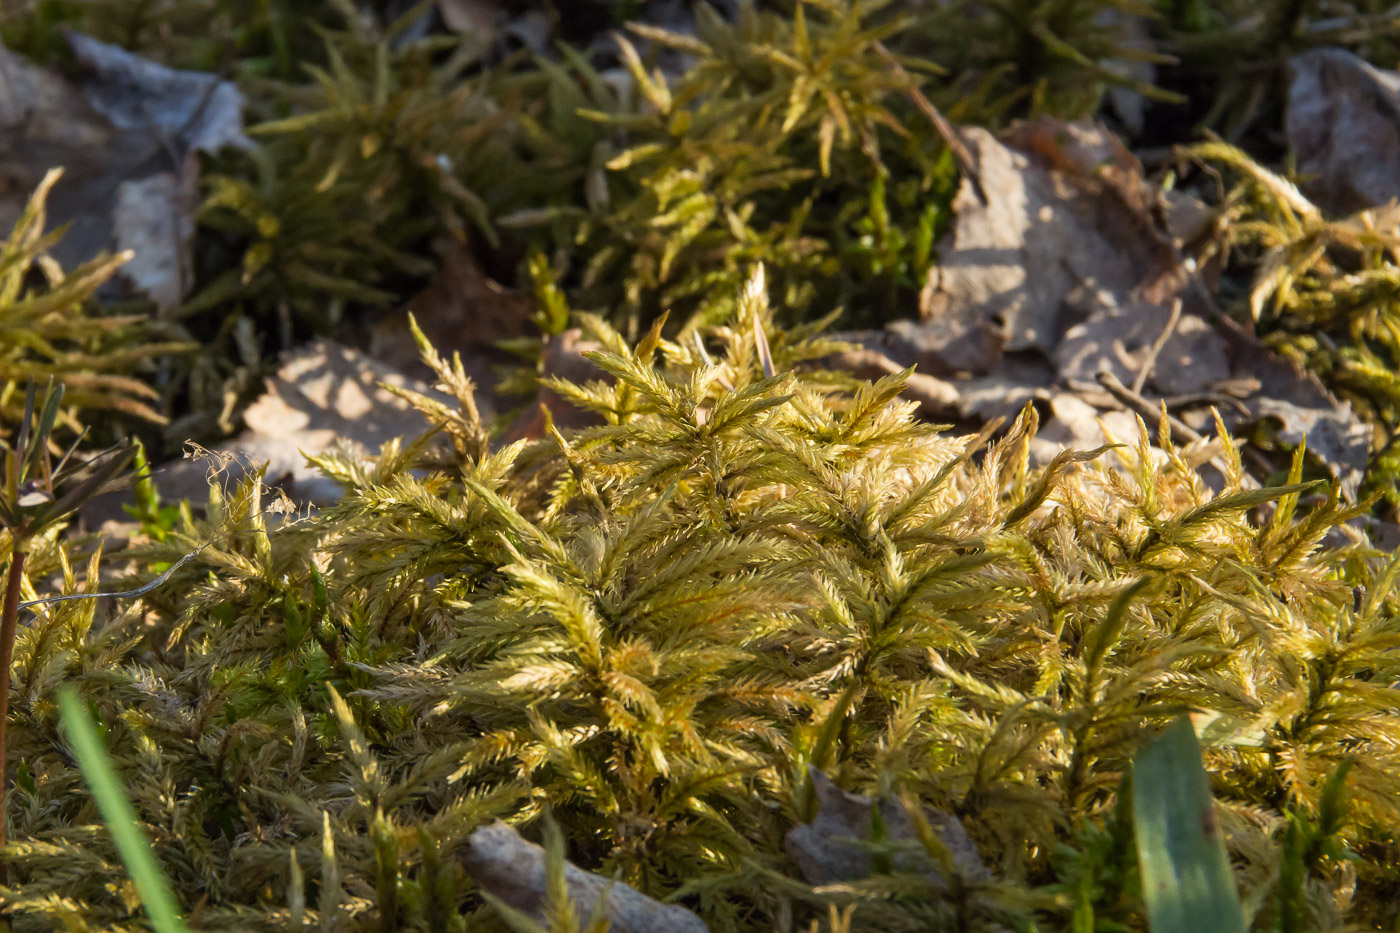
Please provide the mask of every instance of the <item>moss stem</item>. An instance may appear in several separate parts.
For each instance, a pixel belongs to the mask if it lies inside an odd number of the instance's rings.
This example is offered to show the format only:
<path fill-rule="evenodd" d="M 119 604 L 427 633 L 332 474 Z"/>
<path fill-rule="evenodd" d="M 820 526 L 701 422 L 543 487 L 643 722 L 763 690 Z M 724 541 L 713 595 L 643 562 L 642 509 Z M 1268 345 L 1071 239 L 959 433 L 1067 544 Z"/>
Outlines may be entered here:
<path fill-rule="evenodd" d="M 8 722 L 11 660 L 16 631 L 19 602 L 23 578 L 23 568 L 28 553 L 16 546 L 12 552 L 3 607 L 3 615 L 0 619 L 0 848 L 8 844 L 7 768 L 8 746 Z M 0 885 L 8 885 L 9 881 L 6 861 L 0 857 Z"/>

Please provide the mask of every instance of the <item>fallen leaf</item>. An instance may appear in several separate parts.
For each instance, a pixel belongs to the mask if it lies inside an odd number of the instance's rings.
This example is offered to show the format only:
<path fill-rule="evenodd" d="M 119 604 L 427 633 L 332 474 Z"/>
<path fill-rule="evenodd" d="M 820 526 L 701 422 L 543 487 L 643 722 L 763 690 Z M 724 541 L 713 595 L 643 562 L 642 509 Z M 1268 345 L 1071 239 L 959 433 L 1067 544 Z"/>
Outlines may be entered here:
<path fill-rule="evenodd" d="M 340 486 L 306 462 L 306 454 L 322 454 L 341 447 L 362 454 L 376 452 L 383 443 L 396 438 L 409 437 L 428 427 L 426 420 L 402 398 L 381 387 L 380 382 L 441 398 L 428 386 L 350 348 L 322 339 L 313 342 L 287 356 L 275 376 L 266 380 L 266 392 L 243 412 L 247 430 L 213 450 L 229 467 L 223 481 L 236 482 L 266 463 L 265 482 L 278 487 L 298 504 L 327 505 L 340 499 Z M 180 460 L 164 464 L 155 471 L 156 485 L 167 498 L 203 502 L 207 495 L 206 468 L 196 461 Z"/>
<path fill-rule="evenodd" d="M 973 367 L 958 364 L 941 340 L 941 330 L 935 325 L 911 320 L 897 320 L 887 324 L 884 329 L 843 332 L 832 335 L 834 339 L 856 345 L 885 357 L 902 368 L 916 367 L 919 372 L 940 377 L 959 377 L 968 375 Z M 986 360 L 988 365 L 1001 357 L 1003 340 L 993 329 L 986 328 L 965 337 L 961 346 L 975 363 Z"/>
<path fill-rule="evenodd" d="M 1050 389 L 1052 415 L 1036 442 L 1037 456 L 1047 460 L 1058 445 L 1088 448 L 1104 442 L 1103 425 L 1120 438 L 1135 436 L 1135 417 L 1098 389 L 1098 375 L 1105 372 L 1127 387 L 1134 384 L 1168 325 L 1174 300 L 1185 298 L 1186 308 L 1168 332 L 1150 368 L 1137 408 L 1154 409 L 1160 398 L 1171 398 L 1179 423 L 1207 425 L 1208 407 L 1216 404 L 1231 431 L 1262 420 L 1276 424 L 1278 440 L 1291 445 L 1306 439 L 1309 451 L 1326 463 L 1349 496 L 1354 496 L 1367 460 L 1369 432 L 1347 405 L 1339 403 L 1316 379 L 1264 347 L 1252 334 L 1200 303 L 1187 287 L 1193 274 L 1184 261 L 1218 236 L 1219 217 L 1189 197 L 1166 195 L 1144 178 L 1140 163 L 1100 124 L 1043 119 L 1017 124 L 999 138 L 974 127 L 958 131 L 971 156 L 955 204 L 957 220 L 921 295 L 921 321 L 892 323 L 882 335 L 861 337 L 896 362 L 947 376 L 958 393 L 1004 391 L 1007 403 L 1042 397 L 1024 383 L 1015 392 L 992 376 L 1004 350 L 1046 355 L 1055 372 L 1040 385 Z M 981 401 L 961 400 L 958 408 L 979 417 L 993 416 L 984 394 Z M 1219 259 L 1196 273 L 1208 289 L 1220 270 Z M 1258 390 L 1238 400 L 1238 387 L 1253 378 Z"/>
<path fill-rule="evenodd" d="M 1091 450 L 1110 442 L 1110 434 L 1118 441 L 1132 442 L 1138 438 L 1137 418 L 1131 413 L 1123 410 L 1102 410 L 1087 402 L 1077 394 L 1066 392 L 1056 392 L 1049 398 L 1050 416 L 1030 444 L 1031 461 L 1038 466 L 1046 465 L 1064 449 Z"/>
<path fill-rule="evenodd" d="M 190 249 L 195 231 L 194 219 L 198 201 L 197 179 L 198 173 L 197 159 L 191 152 L 180 173 L 162 172 L 140 179 L 122 182 L 118 187 L 113 213 L 114 245 L 117 250 L 131 250 L 132 257 L 119 271 L 135 288 L 144 293 L 162 310 L 177 307 L 190 286 Z"/>
<path fill-rule="evenodd" d="M 71 50 L 87 74 L 79 87 L 92 108 L 120 129 L 149 133 L 154 130 L 165 137 L 163 142 L 183 150 L 214 152 L 226 146 L 250 149 L 256 145 L 242 131 L 243 96 L 235 84 L 211 74 L 169 68 L 113 45 L 70 31 L 65 35 Z"/>
<path fill-rule="evenodd" d="M 1152 61 L 1145 58 L 1116 58 L 1103 60 L 1102 67 L 1120 77 L 1124 83 L 1110 85 L 1106 91 L 1107 102 L 1118 116 L 1127 131 L 1134 136 L 1142 133 L 1149 99 L 1139 88 L 1151 85 L 1156 81 L 1156 68 Z M 1156 48 L 1146 16 L 1105 5 L 1094 16 L 1096 25 L 1116 27 L 1118 47 L 1140 53 L 1153 53 Z"/>
<path fill-rule="evenodd" d="M 1050 363 L 1036 354 L 1019 353 L 1003 356 L 987 375 L 955 382 L 954 387 L 958 393 L 957 408 L 962 417 L 988 422 L 1001 418 L 1010 421 L 1032 400 L 1049 400 L 1051 386 L 1055 379 L 1055 372 Z"/>
<path fill-rule="evenodd" d="M 436 0 L 436 6 L 445 26 L 450 30 L 460 33 L 469 33 L 486 31 L 493 33 L 503 12 L 492 0 Z"/>
<path fill-rule="evenodd" d="M 1150 230 L 1150 194 L 1135 159 L 1106 131 L 1095 125 L 1042 121 L 1021 126 L 1007 135 L 1025 150 L 1006 145 L 981 128 L 967 127 L 959 131 L 976 161 L 975 172 L 965 175 L 953 205 L 957 217 L 950 237 L 940 246 L 938 263 L 931 269 L 920 298 L 922 341 L 948 370 L 985 374 L 1000 353 L 989 335 L 1000 335 L 1007 351 L 1034 349 L 1048 353 L 1072 321 L 1066 320 L 1064 302 L 1074 290 L 1088 286 L 1106 291 L 1124 304 L 1160 262 L 1161 245 Z"/>
<path fill-rule="evenodd" d="M 1105 307 L 1068 330 L 1052 355 L 1063 380 L 1072 387 L 1097 387 L 1097 373 L 1106 369 L 1130 386 L 1146 363 L 1150 349 L 1163 334 L 1172 316 L 1169 308 L 1156 304 L 1136 301 L 1124 307 Z M 1227 341 L 1208 323 L 1196 314 L 1184 313 L 1174 325 L 1149 372 L 1147 383 L 1161 395 L 1200 394 L 1231 375 Z"/>
<path fill-rule="evenodd" d="M 1348 498 L 1354 499 L 1364 475 L 1370 452 L 1371 430 L 1357 415 L 1348 402 L 1341 402 L 1326 389 L 1316 376 L 1264 347 L 1259 340 L 1231 320 L 1218 323 L 1218 330 L 1229 342 L 1235 380 L 1255 380 L 1259 391 L 1241 401 L 1242 413 L 1236 416 L 1227 411 L 1221 412 L 1227 426 L 1233 430 L 1236 424 L 1272 419 L 1279 425 L 1278 439 L 1287 445 L 1294 446 L 1306 439 L 1308 451 L 1326 465 Z"/>
<path fill-rule="evenodd" d="M 800 824 L 790 829 L 784 840 L 785 850 L 797 865 L 803 877 L 813 885 L 859 880 L 870 875 L 872 868 L 871 849 L 860 841 L 871 839 L 872 813 L 877 804 L 887 837 L 894 842 L 912 843 L 912 851 L 900 852 L 891 859 L 897 871 L 918 873 L 940 884 L 947 883 L 919 843 L 913 819 L 900 802 L 851 793 L 838 788 L 820 770 L 808 767 L 820 808 L 812 822 Z M 974 844 L 955 815 L 926 807 L 923 814 L 952 856 L 954 864 L 965 880 L 984 880 L 990 876 Z"/>
<path fill-rule="evenodd" d="M 426 286 L 401 308 L 382 317 L 372 325 L 368 347 L 371 356 L 407 373 L 421 370 L 419 352 L 407 320 L 411 313 L 426 337 L 443 356 L 450 359 L 452 352 L 462 352 L 465 358 L 480 350 L 494 353 L 499 340 L 529 336 L 538 332 L 532 320 L 536 302 L 531 294 L 501 286 L 485 275 L 468 248 L 453 237 L 444 237 L 433 243 L 440 260 L 439 269 Z"/>
<path fill-rule="evenodd" d="M 1354 500 L 1364 475 L 1369 451 L 1370 429 L 1353 414 L 1349 403 L 1331 401 L 1297 402 L 1284 398 L 1273 398 L 1262 394 L 1245 402 L 1255 421 L 1273 419 L 1279 423 L 1278 439 L 1290 449 L 1306 440 L 1308 451 L 1319 458 L 1340 483 L 1347 498 Z"/>
<path fill-rule="evenodd" d="M 548 15 L 540 10 L 532 10 L 512 19 L 503 30 L 505 34 L 519 41 L 526 48 L 539 55 L 549 54 L 550 43 L 553 32 L 553 25 Z"/>
<path fill-rule="evenodd" d="M 919 403 L 921 413 L 927 418 L 937 418 L 956 411 L 960 396 L 959 389 L 951 383 L 923 373 L 913 372 L 907 378 L 902 397 Z M 866 347 L 859 347 L 830 355 L 821 361 L 824 367 L 848 372 L 858 378 L 872 381 L 905 370 L 909 364 L 901 364 L 879 350 Z"/>
<path fill-rule="evenodd" d="M 437 8 L 444 25 L 470 43 L 472 48 L 479 53 L 493 45 L 500 36 L 504 15 L 499 6 L 491 0 L 437 0 Z"/>
<path fill-rule="evenodd" d="M 435 349 L 446 359 L 460 352 L 465 370 L 479 389 L 477 400 L 484 418 L 490 419 L 499 406 L 494 388 L 499 380 L 498 368 L 503 356 L 497 342 L 539 333 L 533 322 L 535 299 L 527 293 L 501 286 L 484 273 L 466 246 L 452 237 L 443 237 L 433 244 L 439 259 L 438 269 L 426 286 L 403 306 L 370 323 L 367 335 L 352 322 L 341 336 L 346 342 L 367 347 L 369 355 L 394 369 L 423 380 L 432 380 L 432 373 L 423 363 L 409 324 L 410 313 Z"/>
<path fill-rule="evenodd" d="M 1290 61 L 1291 74 L 1285 126 L 1289 147 L 1296 153 L 1298 171 L 1307 179 L 1305 187 L 1320 205 L 1333 212 L 1346 214 L 1387 203 L 1400 196 L 1400 164 L 1391 156 L 1400 150 L 1400 73 L 1379 69 L 1342 48 L 1317 48 L 1294 56 Z"/>
<path fill-rule="evenodd" d="M 66 168 L 47 205 L 51 226 L 69 225 L 68 233 L 50 252 L 65 267 L 74 268 L 105 250 L 136 248 L 138 256 L 118 273 L 133 290 L 146 295 L 164 312 L 178 305 L 190 283 L 188 253 L 193 234 L 198 163 L 193 153 L 228 146 L 252 146 L 241 127 L 242 98 L 235 86 L 212 75 L 171 69 L 80 34 L 68 33 L 67 39 L 84 74 L 75 83 L 0 49 L 0 227 L 7 228 L 17 219 L 29 194 L 51 166 Z"/>
<path fill-rule="evenodd" d="M 599 416 L 574 406 L 545 386 L 540 386 L 536 397 L 523 411 L 502 437 L 502 443 L 508 444 L 521 439 L 541 440 L 546 434 L 546 409 L 553 424 L 560 429 L 576 429 L 600 423 Z M 583 332 L 575 327 L 545 341 L 539 366 L 539 376 L 543 378 L 554 377 L 581 384 L 596 380 L 610 382 L 612 377 L 599 370 L 584 354 L 603 349 L 599 343 L 583 339 Z"/>

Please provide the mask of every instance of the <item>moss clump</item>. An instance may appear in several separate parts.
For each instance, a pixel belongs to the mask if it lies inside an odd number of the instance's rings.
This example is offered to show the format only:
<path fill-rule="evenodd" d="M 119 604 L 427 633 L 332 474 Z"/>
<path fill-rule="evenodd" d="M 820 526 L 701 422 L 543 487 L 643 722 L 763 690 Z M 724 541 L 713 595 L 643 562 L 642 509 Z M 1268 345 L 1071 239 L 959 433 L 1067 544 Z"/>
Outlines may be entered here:
<path fill-rule="evenodd" d="M 190 299 L 187 312 L 235 307 L 267 328 L 280 319 L 289 331 L 323 330 L 341 320 L 346 308 L 374 309 L 400 302 L 436 270 L 428 244 L 441 235 L 476 244 L 483 255 L 501 246 L 494 219 L 536 197 L 551 197 L 571 176 L 571 167 L 553 159 L 551 144 L 530 137 L 521 112 L 521 90 L 504 70 L 484 70 L 478 58 L 446 37 L 405 38 L 409 18 L 382 29 L 356 15 L 337 29 L 323 29 L 325 65 L 303 63 L 308 83 L 282 84 L 254 101 L 258 112 L 291 111 L 248 130 L 263 145 L 252 153 L 225 157 L 206 178 L 207 196 L 202 206 L 204 288 Z"/>
<path fill-rule="evenodd" d="M 732 23 L 700 4 L 694 36 L 637 26 L 631 31 L 653 48 L 684 56 L 689 66 L 676 78 L 648 68 L 629 39 L 617 37 L 631 86 L 626 94 L 611 93 L 576 58 L 574 71 L 550 67 L 562 102 L 603 124 L 586 190 L 587 213 L 565 230 L 574 243 L 557 245 L 577 279 L 574 300 L 581 307 L 610 309 L 633 332 L 665 309 L 697 325 L 724 318 L 749 266 L 762 261 L 786 308 L 814 317 L 847 303 L 857 321 L 880 321 L 914 314 L 916 294 L 933 259 L 933 244 L 951 222 L 950 204 L 958 178 L 950 155 L 908 97 L 915 83 L 883 47 L 909 27 L 912 18 L 857 5 L 798 3 L 789 15 L 760 11 L 745 3 Z M 928 62 L 906 58 L 908 67 L 926 71 Z M 556 219 L 564 204 L 543 216 Z M 601 103 L 585 100 L 588 88 Z"/>
<path fill-rule="evenodd" d="M 869 321 L 910 315 L 938 235 L 947 227 L 957 178 L 950 156 L 906 97 L 911 79 L 893 68 L 879 46 L 908 26 L 908 18 L 803 3 L 789 16 L 744 6 L 733 24 L 702 4 L 695 37 L 636 26 L 636 35 L 691 62 L 679 77 L 650 70 L 628 39 L 618 38 L 629 82 L 605 81 L 586 55 L 565 46 L 554 60 L 490 62 L 438 35 L 410 42 L 396 37 L 409 20 L 380 29 L 359 16 L 326 35 L 325 68 L 307 67 L 314 85 L 283 85 L 276 98 L 293 112 L 250 130 L 266 144 L 255 156 L 231 160 L 211 178 L 202 218 L 205 231 L 205 289 L 191 300 L 191 310 L 233 306 L 270 329 L 280 315 L 299 326 L 327 327 L 348 308 L 381 307 L 409 294 L 434 268 L 426 245 L 443 233 L 469 241 L 484 264 L 522 282 L 525 260 L 542 254 L 579 308 L 603 309 L 633 335 L 666 307 L 682 321 L 719 320 L 749 265 L 763 261 L 794 314 L 824 314 L 847 300 Z"/>
<path fill-rule="evenodd" d="M 152 405 L 159 394 L 137 375 L 155 359 L 189 346 L 159 339 L 161 331 L 144 315 L 115 315 L 98 312 L 93 295 L 112 277 L 129 256 L 102 255 L 66 273 L 46 252 L 58 237 L 44 234 L 46 196 L 61 173 L 50 171 L 31 198 L 8 238 L 0 246 L 0 430 L 12 431 L 20 424 L 25 404 L 24 386 L 53 379 L 62 382 L 67 390 L 60 420 L 60 432 L 81 432 L 84 418 L 99 412 L 116 413 L 150 423 L 166 420 Z"/>
<path fill-rule="evenodd" d="M 142 822 L 187 911 L 206 929 L 492 928 L 495 923 L 452 858 L 471 829 L 498 816 L 531 828 L 548 805 L 577 862 L 693 907 L 717 930 L 758 930 L 826 915 L 826 904 L 855 904 L 852 929 L 921 929 L 955 920 L 964 928 L 1100 923 L 1144 928 L 1119 802 L 1122 774 L 1142 740 L 1185 708 L 1197 711 L 1226 840 L 1257 929 L 1392 924 L 1399 789 L 1395 562 L 1348 538 L 1349 509 L 1303 485 L 1247 492 L 1235 448 L 1222 437 L 1226 486 L 1213 493 L 1192 466 L 1213 451 L 1155 450 L 1146 442 L 1027 468 L 1032 412 L 990 449 L 917 422 L 896 376 L 843 393 L 797 365 L 831 349 L 813 336 L 772 331 L 761 282 L 752 282 L 701 351 L 650 332 L 634 347 L 593 317 L 604 381 L 553 388 L 601 416 L 599 426 L 489 453 L 462 373 L 430 356 L 460 408 L 423 400 L 443 430 L 384 450 L 370 462 L 328 456 L 319 464 L 346 487 L 343 503 L 317 516 L 288 521 L 252 483 L 212 498 L 206 518 L 184 517 L 162 542 L 129 551 L 136 583 L 196 545 L 213 542 L 160 589 L 111 616 L 87 602 L 41 606 L 16 647 L 13 747 L 19 762 L 8 900 L 15 929 L 136 928 L 128 887 L 57 728 L 53 690 L 72 683 L 102 720 Z M 940 886 L 875 857 L 875 875 L 816 890 L 802 881 L 784 849 L 784 834 L 812 813 L 811 765 L 852 791 L 908 794 L 958 815 L 991 872 Z M 1317 816 L 1328 781 L 1347 761 L 1347 809 Z M 1291 828 L 1327 826 L 1320 842 Z M 763 378 L 763 343 L 778 374 Z M 337 715 L 327 685 L 347 702 Z"/>
<path fill-rule="evenodd" d="M 1195 157 L 1227 167 L 1237 177 L 1220 208 L 1225 219 L 1226 247 L 1234 250 L 1231 259 L 1248 277 L 1248 293 L 1238 297 L 1239 316 L 1252 318 L 1268 345 L 1316 374 L 1341 399 L 1347 401 L 1372 426 L 1372 460 L 1362 492 L 1383 496 L 1393 512 L 1400 502 L 1400 383 L 1395 374 L 1400 362 L 1400 265 L 1396 261 L 1400 234 L 1393 206 L 1376 208 L 1345 217 L 1332 217 L 1312 203 L 1292 182 L 1260 165 L 1240 149 L 1221 143 L 1207 143 L 1188 149 Z"/>

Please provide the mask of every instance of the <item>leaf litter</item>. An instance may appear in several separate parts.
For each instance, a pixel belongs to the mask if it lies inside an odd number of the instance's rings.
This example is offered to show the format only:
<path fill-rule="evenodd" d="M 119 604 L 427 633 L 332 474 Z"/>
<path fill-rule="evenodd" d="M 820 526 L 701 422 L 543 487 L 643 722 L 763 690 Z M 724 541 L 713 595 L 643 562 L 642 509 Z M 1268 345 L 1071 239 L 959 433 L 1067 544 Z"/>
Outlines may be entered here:
<path fill-rule="evenodd" d="M 1348 403 L 1340 402 L 1312 376 L 1218 314 L 1191 279 L 1219 274 L 1213 214 L 1198 201 L 1149 181 L 1139 160 L 1102 123 L 1038 117 L 997 134 L 977 126 L 939 127 L 964 164 L 952 224 L 919 295 L 918 318 L 850 336 L 858 346 L 829 362 L 872 379 L 915 365 L 907 393 L 928 417 L 977 424 L 1008 417 L 1032 401 L 1047 415 L 1043 441 L 1095 447 L 1145 410 L 1168 404 L 1177 423 L 1204 426 L 1213 407 L 1231 431 L 1266 421 L 1284 445 L 1305 444 L 1353 496 L 1369 456 L 1369 432 Z M 243 132 L 241 92 L 218 76 L 170 68 L 72 31 L 65 37 L 82 73 L 72 81 L 0 50 L 0 119 L 11 131 L 0 148 L 0 171 L 10 191 L 23 193 L 50 162 L 70 166 L 54 198 L 54 222 L 75 221 L 75 231 L 56 248 L 61 262 L 78 263 L 104 248 L 131 249 L 137 258 L 122 270 L 127 284 L 167 313 L 178 307 L 188 288 L 200 152 L 253 145 Z M 1400 78 L 1339 49 L 1315 49 L 1293 57 L 1287 129 L 1302 171 L 1327 181 L 1318 194 L 1328 206 L 1373 205 L 1400 192 L 1400 176 L 1373 155 L 1400 137 Z M 491 283 L 459 242 L 442 242 L 440 272 L 411 305 L 376 323 L 368 341 L 369 352 L 399 378 L 416 364 L 404 322 L 413 309 L 436 345 L 461 347 L 479 384 L 490 385 L 495 341 L 528 333 L 530 297 Z M 490 45 L 508 25 L 497 7 L 473 0 L 440 0 L 435 9 L 447 28 Z M 282 393 L 273 390 L 249 411 L 251 432 L 235 443 L 267 453 L 276 473 L 285 464 L 285 433 L 258 430 L 259 411 L 278 411 Z M 562 416 L 546 389 L 505 435 L 537 438 L 545 429 L 541 407 Z M 1142 94 L 1129 88 L 1112 97 L 1112 106 L 1129 125 L 1141 116 Z M 1152 67 L 1139 62 L 1130 76 L 1144 87 L 1152 81 Z M 1129 400 L 1102 389 L 1105 375 L 1132 392 Z M 566 335 L 549 351 L 556 357 L 577 357 Z M 19 201 L 0 198 L 0 222 Z"/>
<path fill-rule="evenodd" d="M 1179 425 L 1208 422 L 1213 407 L 1231 432 L 1262 421 L 1274 426 L 1277 439 L 1290 447 L 1303 442 L 1354 497 L 1367 464 L 1369 432 L 1348 403 L 1337 400 L 1314 376 L 1272 351 L 1217 310 L 1201 277 L 1218 274 L 1209 264 L 1218 251 L 1209 210 L 1183 193 L 1169 193 L 1147 179 L 1141 163 L 1101 123 L 1043 118 L 1015 125 L 998 137 L 978 126 L 954 129 L 971 158 L 954 203 L 956 218 L 921 293 L 920 320 L 893 322 L 882 331 L 845 335 L 862 346 L 862 368 L 887 371 L 912 364 L 935 374 L 951 388 L 923 407 L 932 416 L 981 421 L 1003 416 L 1032 399 L 1045 406 L 1046 422 L 1036 457 L 1048 460 L 1061 445 L 1088 448 L 1112 436 L 1131 437 L 1136 408 L 1156 412 L 1165 401 Z M 1105 376 L 1122 388 L 1118 395 L 1102 389 Z"/>
<path fill-rule="evenodd" d="M 62 265 L 75 268 L 105 250 L 135 252 L 119 273 L 130 289 L 151 299 L 161 312 L 174 311 L 192 285 L 190 257 L 198 198 L 198 153 L 229 147 L 252 148 L 252 142 L 243 132 L 241 91 L 215 75 L 173 69 L 75 32 L 65 35 L 82 74 L 73 81 L 0 48 L 0 226 L 8 228 L 19 218 L 30 192 L 50 168 L 63 165 L 66 174 L 53 191 L 49 213 L 52 227 L 70 225 L 68 233 L 51 251 Z"/>

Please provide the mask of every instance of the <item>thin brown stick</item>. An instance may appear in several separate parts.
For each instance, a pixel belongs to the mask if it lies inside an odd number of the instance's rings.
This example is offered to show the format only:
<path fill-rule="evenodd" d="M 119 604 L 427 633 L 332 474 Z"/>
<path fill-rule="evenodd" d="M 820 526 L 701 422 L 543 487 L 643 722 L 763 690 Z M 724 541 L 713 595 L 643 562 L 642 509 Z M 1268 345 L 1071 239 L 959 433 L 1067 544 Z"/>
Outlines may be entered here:
<path fill-rule="evenodd" d="M 1134 393 L 1141 394 L 1147 380 L 1153 371 L 1157 359 L 1161 351 L 1175 330 L 1182 316 L 1183 303 L 1182 299 L 1178 298 L 1173 301 L 1168 322 L 1162 332 L 1150 348 L 1135 378 L 1131 388 Z"/>
<path fill-rule="evenodd" d="M 1102 387 L 1128 408 L 1150 423 L 1155 420 L 1160 420 L 1163 415 L 1161 409 L 1155 407 L 1137 391 L 1124 386 L 1111 372 L 1105 370 L 1098 373 L 1096 378 Z M 1204 436 L 1179 419 L 1167 413 L 1168 422 L 1172 429 L 1187 440 L 1192 442 L 1204 440 Z"/>
<path fill-rule="evenodd" d="M 874 49 L 889 65 L 892 71 L 906 82 L 906 94 L 919 110 L 928 118 L 955 158 L 963 174 L 975 187 L 985 204 L 987 199 L 978 168 L 978 162 L 957 129 L 923 93 L 895 56 L 881 42 L 875 42 Z"/>
<path fill-rule="evenodd" d="M 11 660 L 16 631 L 19 601 L 23 578 L 23 568 L 27 554 L 23 550 L 15 549 L 12 553 L 3 607 L 3 614 L 0 618 L 0 847 L 8 843 L 8 814 L 6 784 L 6 762 L 8 750 L 8 721 Z M 0 885 L 8 885 L 8 865 L 0 858 Z"/>
<path fill-rule="evenodd" d="M 1105 370 L 1097 374 L 1097 382 L 1127 408 L 1141 416 L 1147 424 L 1160 419 L 1165 415 L 1172 430 L 1190 442 L 1199 442 L 1207 440 L 1204 436 L 1167 411 L 1164 404 L 1156 408 L 1143 396 L 1122 384 L 1111 372 Z M 1229 476 L 1226 465 L 1220 457 L 1212 457 L 1209 462 L 1224 476 Z M 1247 474 L 1241 479 L 1246 488 L 1259 488 L 1262 484 L 1252 476 Z M 1251 448 L 1246 448 L 1247 454 Z"/>

